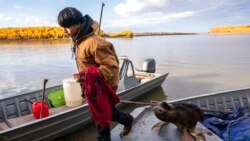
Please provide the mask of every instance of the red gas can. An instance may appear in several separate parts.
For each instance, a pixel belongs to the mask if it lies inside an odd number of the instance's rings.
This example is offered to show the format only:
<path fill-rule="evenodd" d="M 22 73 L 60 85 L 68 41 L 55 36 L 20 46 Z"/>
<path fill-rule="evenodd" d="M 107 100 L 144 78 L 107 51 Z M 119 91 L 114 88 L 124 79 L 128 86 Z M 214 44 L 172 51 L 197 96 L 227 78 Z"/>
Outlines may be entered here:
<path fill-rule="evenodd" d="M 41 101 L 36 101 L 38 102 L 34 102 L 32 106 L 32 110 L 33 116 L 35 119 L 39 119 L 40 118 L 40 114 L 42 103 Z M 43 109 L 41 118 L 49 116 L 49 109 L 45 101 L 43 104 Z"/>

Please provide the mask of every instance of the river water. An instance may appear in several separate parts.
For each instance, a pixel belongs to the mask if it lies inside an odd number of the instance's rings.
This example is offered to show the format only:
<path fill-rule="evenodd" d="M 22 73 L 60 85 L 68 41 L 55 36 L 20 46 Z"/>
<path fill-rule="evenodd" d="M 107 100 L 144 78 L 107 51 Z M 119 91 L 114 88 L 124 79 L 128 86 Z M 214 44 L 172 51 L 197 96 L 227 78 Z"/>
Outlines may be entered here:
<path fill-rule="evenodd" d="M 143 99 L 139 101 L 156 100 L 164 100 L 166 95 L 168 100 L 172 100 L 185 97 L 192 96 L 221 91 L 250 87 L 250 34 L 235 34 L 231 35 L 221 34 L 217 35 L 201 34 L 199 35 L 182 35 L 160 36 L 149 36 L 129 38 L 117 38 L 107 39 L 114 44 L 118 56 L 126 56 L 132 60 L 136 69 L 141 69 L 144 60 L 148 58 L 156 58 L 157 73 L 161 73 L 170 72 L 170 74 L 161 87 L 151 92 Z M 63 78 L 71 77 L 76 71 L 74 59 L 71 59 L 70 41 L 53 40 L 55 41 L 43 41 L 37 42 L 33 41 L 25 42 L 6 42 L 0 43 L 0 98 L 12 95 L 19 94 L 39 89 L 42 89 L 42 83 L 45 78 L 49 78 L 48 87 L 62 84 Z M 91 125 L 88 131 L 80 131 L 67 137 L 68 140 L 78 140 L 80 135 L 82 141 L 85 135 L 89 135 L 89 131 L 95 131 Z M 124 109 L 130 111 L 135 107 Z"/>
<path fill-rule="evenodd" d="M 218 35 L 187 35 L 165 36 L 149 36 L 130 38 L 117 38 L 107 39 L 114 44 L 116 51 L 119 56 L 126 56 L 132 60 L 136 68 L 141 69 L 143 62 L 146 58 L 155 58 L 157 65 L 157 73 L 171 72 L 162 86 L 164 94 L 168 95 L 169 100 L 190 96 L 214 92 L 241 88 L 250 86 L 250 34 Z M 41 89 L 43 79 L 49 78 L 48 87 L 62 84 L 63 79 L 71 76 L 76 70 L 74 59 L 71 59 L 70 41 L 41 41 L 39 42 L 31 41 L 29 42 L 9 42 L 0 44 L 0 98 L 10 95 L 19 94 L 34 90 Z"/>

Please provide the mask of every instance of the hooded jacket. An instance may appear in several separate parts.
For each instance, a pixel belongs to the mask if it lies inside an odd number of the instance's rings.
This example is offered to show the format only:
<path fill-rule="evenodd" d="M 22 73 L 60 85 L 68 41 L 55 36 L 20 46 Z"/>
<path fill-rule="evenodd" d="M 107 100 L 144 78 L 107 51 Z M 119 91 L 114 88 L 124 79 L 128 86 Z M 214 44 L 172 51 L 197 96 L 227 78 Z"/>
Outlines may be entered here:
<path fill-rule="evenodd" d="M 95 31 L 97 27 L 98 27 L 96 22 L 94 22 L 88 15 L 86 22 L 81 24 L 78 33 L 74 39 L 73 38 L 75 49 L 75 53 L 77 66 L 79 72 L 84 71 L 86 71 L 87 66 L 88 67 L 97 67 L 99 70 L 100 74 L 111 87 L 116 91 L 118 87 L 119 79 L 119 61 L 114 48 L 112 44 L 101 37 L 94 34 Z"/>

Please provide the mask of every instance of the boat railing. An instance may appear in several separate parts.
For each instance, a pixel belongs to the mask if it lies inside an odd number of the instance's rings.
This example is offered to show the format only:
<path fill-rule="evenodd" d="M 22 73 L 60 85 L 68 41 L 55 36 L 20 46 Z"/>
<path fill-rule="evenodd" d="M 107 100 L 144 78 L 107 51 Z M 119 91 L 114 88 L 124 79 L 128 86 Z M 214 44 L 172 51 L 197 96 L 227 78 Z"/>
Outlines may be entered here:
<path fill-rule="evenodd" d="M 232 111 L 241 107 L 244 107 L 245 111 L 245 112 L 250 113 L 250 89 L 248 88 L 242 88 L 244 89 L 239 89 L 235 90 L 212 93 L 202 95 L 194 96 L 189 97 L 171 101 L 167 101 L 170 103 L 174 103 L 177 102 L 193 104 L 205 109 L 212 110 L 217 110 Z"/>

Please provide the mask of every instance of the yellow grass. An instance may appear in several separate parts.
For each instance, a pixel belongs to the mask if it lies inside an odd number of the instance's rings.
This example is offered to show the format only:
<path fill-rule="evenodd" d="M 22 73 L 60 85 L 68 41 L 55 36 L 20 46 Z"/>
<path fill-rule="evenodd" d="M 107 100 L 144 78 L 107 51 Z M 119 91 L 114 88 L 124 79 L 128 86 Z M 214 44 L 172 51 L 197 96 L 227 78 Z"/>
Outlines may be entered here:
<path fill-rule="evenodd" d="M 36 39 L 52 39 L 65 38 L 66 36 L 64 32 L 63 28 L 57 27 L 49 27 L 46 26 L 42 27 L 16 27 L 0 28 L 0 39 Z"/>
<path fill-rule="evenodd" d="M 250 25 L 241 25 L 239 26 L 229 26 L 221 27 L 211 28 L 209 33 L 250 33 Z"/>

